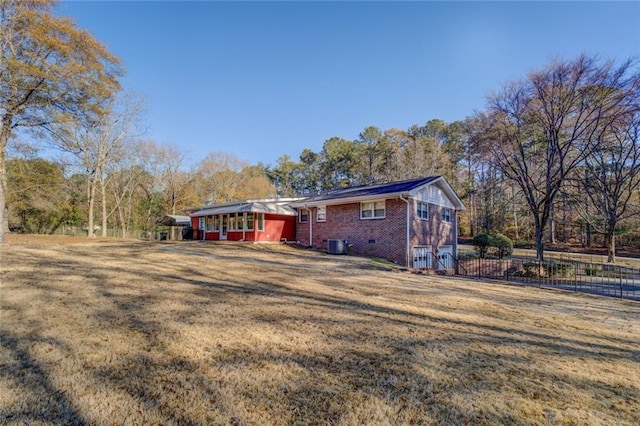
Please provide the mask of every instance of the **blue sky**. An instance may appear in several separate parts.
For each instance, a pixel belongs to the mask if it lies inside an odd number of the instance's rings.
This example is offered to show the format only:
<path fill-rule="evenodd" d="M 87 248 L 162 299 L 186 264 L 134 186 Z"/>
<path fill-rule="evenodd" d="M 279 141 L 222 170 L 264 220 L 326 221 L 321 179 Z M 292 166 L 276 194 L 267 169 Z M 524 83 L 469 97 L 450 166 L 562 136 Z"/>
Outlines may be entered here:
<path fill-rule="evenodd" d="M 354 140 L 366 126 L 403 129 L 437 118 L 450 122 L 462 119 L 485 106 L 485 96 L 508 81 L 525 77 L 528 72 L 545 66 L 552 58 L 573 58 L 583 52 L 618 61 L 640 54 L 640 2 L 306 2 L 62 1 L 57 12 L 69 16 L 121 58 L 127 70 L 122 85 L 146 98 L 146 138 L 180 147 L 192 164 L 213 151 L 229 152 L 250 163 L 276 164 L 276 159 L 286 153 L 296 160 L 304 148 L 320 151 L 325 140 L 335 136 Z"/>

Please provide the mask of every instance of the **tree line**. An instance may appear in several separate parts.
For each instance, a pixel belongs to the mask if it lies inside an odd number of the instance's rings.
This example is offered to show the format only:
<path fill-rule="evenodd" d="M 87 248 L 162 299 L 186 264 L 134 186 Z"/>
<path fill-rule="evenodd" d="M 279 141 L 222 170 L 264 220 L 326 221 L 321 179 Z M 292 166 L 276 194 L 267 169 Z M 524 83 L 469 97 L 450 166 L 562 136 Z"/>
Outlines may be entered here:
<path fill-rule="evenodd" d="M 87 33 L 77 29 L 71 20 L 52 16 L 54 1 L 30 2 L 0 0 L 0 41 L 2 45 L 0 92 L 0 212 L 3 225 L 0 240 L 9 226 L 31 232 L 56 232 L 62 228 L 89 234 L 131 236 L 154 229 L 160 216 L 194 206 L 251 198 L 300 196 L 331 188 L 388 182 L 432 175 L 444 175 L 468 207 L 460 216 L 460 232 L 468 237 L 483 232 L 504 234 L 517 241 L 534 243 L 539 259 L 544 258 L 544 244 L 575 241 L 589 246 L 598 237 L 608 248 L 610 262 L 615 260 L 616 238 L 640 246 L 640 147 L 637 139 L 640 125 L 640 73 L 633 59 L 618 63 L 585 54 L 573 59 L 552 61 L 544 67 L 505 85 L 489 95 L 485 109 L 459 121 L 448 123 L 436 118 L 404 129 L 367 127 L 355 138 L 331 137 L 325 141 L 319 153 L 305 147 L 296 160 L 285 154 L 272 165 L 251 165 L 229 153 L 213 152 L 198 164 L 188 165 L 180 148 L 143 139 L 140 101 L 123 93 L 118 82 L 124 71 L 119 61 Z M 44 145 L 55 147 L 57 155 L 43 158 L 38 148 Z"/>

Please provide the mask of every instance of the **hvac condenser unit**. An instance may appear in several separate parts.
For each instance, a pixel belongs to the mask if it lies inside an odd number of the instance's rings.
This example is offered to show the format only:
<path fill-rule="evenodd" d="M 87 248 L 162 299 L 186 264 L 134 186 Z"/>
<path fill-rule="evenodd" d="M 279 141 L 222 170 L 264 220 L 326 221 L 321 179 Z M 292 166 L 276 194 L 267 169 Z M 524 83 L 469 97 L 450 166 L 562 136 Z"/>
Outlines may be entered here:
<path fill-rule="evenodd" d="M 329 239 L 328 242 L 328 253 L 331 254 L 347 254 L 347 241 L 342 239 Z"/>

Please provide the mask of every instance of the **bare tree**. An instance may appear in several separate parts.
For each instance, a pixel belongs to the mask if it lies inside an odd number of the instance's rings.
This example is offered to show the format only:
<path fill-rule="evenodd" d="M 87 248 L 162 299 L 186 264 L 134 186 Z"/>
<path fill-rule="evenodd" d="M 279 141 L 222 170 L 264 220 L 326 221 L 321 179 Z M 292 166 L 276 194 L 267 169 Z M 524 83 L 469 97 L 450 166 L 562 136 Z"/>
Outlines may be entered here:
<path fill-rule="evenodd" d="M 616 243 L 615 236 L 620 222 L 632 216 L 640 213 L 640 209 L 631 203 L 636 192 L 640 186 L 640 142 L 638 138 L 640 131 L 640 115 L 637 111 L 626 119 L 611 126 L 610 131 L 605 134 L 592 154 L 585 159 L 584 165 L 585 173 L 581 173 L 579 186 L 587 196 L 594 212 L 600 220 L 594 222 L 593 217 L 586 211 L 581 212 L 584 219 L 589 222 L 589 226 L 604 235 L 607 248 L 607 262 L 615 262 Z"/>
<path fill-rule="evenodd" d="M 598 146 L 592 142 L 598 141 L 621 116 L 628 113 L 628 108 L 635 98 L 632 87 L 638 76 L 630 60 L 616 66 L 611 62 L 600 63 L 597 59 L 583 55 L 572 61 L 557 61 L 541 71 L 533 73 L 525 80 L 512 83 L 499 93 L 490 97 L 488 111 L 480 117 L 484 123 L 484 146 L 492 152 L 493 158 L 505 177 L 518 184 L 534 219 L 537 257 L 542 261 L 544 256 L 543 236 L 550 217 L 554 201 L 569 173 L 591 155 Z"/>
<path fill-rule="evenodd" d="M 88 205 L 88 236 L 93 238 L 95 229 L 94 222 L 94 211 L 96 200 L 96 190 L 100 190 L 102 213 L 102 236 L 107 236 L 107 228 L 108 210 L 106 204 L 108 169 L 110 163 L 127 154 L 123 151 L 127 141 L 136 136 L 138 132 L 136 128 L 142 108 L 141 101 L 128 97 L 123 97 L 112 103 L 108 112 L 97 120 L 88 123 L 84 122 L 68 122 L 60 126 L 54 134 L 53 144 L 74 157 L 86 176 L 86 182 Z"/>

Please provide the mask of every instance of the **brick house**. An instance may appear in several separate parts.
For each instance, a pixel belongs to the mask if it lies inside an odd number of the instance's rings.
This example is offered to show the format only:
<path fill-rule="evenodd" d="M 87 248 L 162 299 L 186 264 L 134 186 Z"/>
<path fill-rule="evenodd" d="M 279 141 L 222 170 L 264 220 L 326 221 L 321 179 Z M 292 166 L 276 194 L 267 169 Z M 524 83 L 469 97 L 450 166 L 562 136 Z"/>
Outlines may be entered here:
<path fill-rule="evenodd" d="M 435 176 L 404 181 L 331 190 L 293 202 L 288 206 L 297 210 L 296 239 L 302 245 L 335 253 L 347 248 L 349 253 L 385 258 L 404 266 L 415 268 L 450 269 L 454 267 L 453 258 L 457 253 L 457 220 L 458 212 L 465 209 L 464 205 L 443 177 Z"/>

